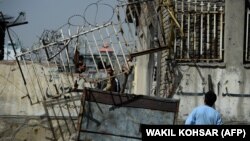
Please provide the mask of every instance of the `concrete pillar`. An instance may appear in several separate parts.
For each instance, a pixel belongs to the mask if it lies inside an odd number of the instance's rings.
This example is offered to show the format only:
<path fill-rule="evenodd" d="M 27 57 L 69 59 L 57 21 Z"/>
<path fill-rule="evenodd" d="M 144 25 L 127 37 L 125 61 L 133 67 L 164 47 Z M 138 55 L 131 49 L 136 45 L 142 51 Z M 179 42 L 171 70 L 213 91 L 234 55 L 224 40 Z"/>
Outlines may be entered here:
<path fill-rule="evenodd" d="M 244 34 L 245 30 L 244 25 L 245 27 L 245 0 L 225 0 L 225 27 L 224 38 L 225 62 L 227 66 L 227 67 L 234 66 L 242 67 L 243 61 L 244 38 Z"/>

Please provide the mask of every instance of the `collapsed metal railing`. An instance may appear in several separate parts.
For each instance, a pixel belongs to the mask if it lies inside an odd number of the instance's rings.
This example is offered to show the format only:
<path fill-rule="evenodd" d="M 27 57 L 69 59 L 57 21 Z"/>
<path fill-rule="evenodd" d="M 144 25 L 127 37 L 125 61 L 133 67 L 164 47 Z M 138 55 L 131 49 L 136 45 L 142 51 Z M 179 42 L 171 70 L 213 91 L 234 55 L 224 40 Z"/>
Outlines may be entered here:
<path fill-rule="evenodd" d="M 79 108 L 81 105 L 80 99 L 81 91 L 75 92 L 76 89 L 83 89 L 86 87 L 96 88 L 96 83 L 107 80 L 107 72 L 105 64 L 109 64 L 115 72 L 115 76 L 124 75 L 123 67 L 130 67 L 127 61 L 127 57 L 133 57 L 135 62 L 137 56 L 150 54 L 165 51 L 169 54 L 165 56 L 159 56 L 157 57 L 171 59 L 171 50 L 173 50 L 174 56 L 173 60 L 185 61 L 200 60 L 206 59 L 207 61 L 215 59 L 221 61 L 223 48 L 222 46 L 223 20 L 217 21 L 223 17 L 223 12 L 209 11 L 210 9 L 204 12 L 202 9 L 200 14 L 196 10 L 191 11 L 191 4 L 189 0 L 187 6 L 188 10 L 186 15 L 184 8 L 184 1 L 182 1 L 182 8 L 180 12 L 177 1 L 175 1 L 175 11 L 168 9 L 172 6 L 161 2 L 149 0 L 123 0 L 113 9 L 115 17 L 112 20 L 103 24 L 96 24 L 80 25 L 73 29 L 63 27 L 55 32 L 48 32 L 41 37 L 41 41 L 36 48 L 17 55 L 16 57 L 23 62 L 21 69 L 26 71 L 25 80 L 28 84 L 26 97 L 30 100 L 31 105 L 42 102 L 44 106 L 45 111 L 54 139 L 58 139 L 67 140 L 76 130 L 76 121 L 75 116 L 79 115 Z M 170 69 L 175 63 L 166 61 L 161 65 L 162 69 L 165 65 L 168 69 L 158 71 L 158 75 L 165 73 L 164 79 L 164 83 L 157 83 L 159 86 L 164 85 L 163 90 L 165 98 L 167 94 L 174 92 L 174 85 L 178 83 L 175 79 L 174 68 Z M 75 71 L 79 63 L 82 52 L 84 64 L 92 64 L 86 71 L 81 74 Z M 214 52 L 210 43 L 211 39 L 220 41 L 219 48 L 212 58 L 208 56 L 208 52 Z M 195 34 L 198 29 L 200 30 L 200 43 L 196 42 L 196 35 L 192 36 L 191 34 Z M 169 25 L 169 22 L 164 23 L 164 15 L 173 21 L 173 25 Z M 59 129 L 60 138 L 57 135 L 55 127 Z M 214 24 L 209 23 L 212 14 Z M 184 16 L 187 16 L 187 27 L 185 24 Z M 197 17 L 200 18 L 200 29 L 197 23 L 198 21 Z M 195 52 L 202 56 L 191 55 Z M 206 32 L 201 28 L 206 25 Z M 207 55 L 202 55 L 205 49 Z M 144 13 L 147 8 L 148 15 Z M 57 121 L 55 122 L 50 118 L 52 117 Z M 204 38 L 204 33 L 206 33 L 207 38 Z M 213 36 L 210 36 L 210 32 L 213 32 Z M 164 8 L 165 13 L 161 13 Z M 221 30 L 216 30 L 219 26 Z M 172 31 L 176 31 L 172 36 Z M 207 22 L 202 21 L 206 18 Z M 146 42 L 150 44 L 145 46 Z M 193 26 L 193 31 L 190 26 Z M 174 42 L 173 47 L 171 42 Z M 76 88 L 75 84 L 79 85 Z M 133 83 L 131 81 L 126 83 Z"/>

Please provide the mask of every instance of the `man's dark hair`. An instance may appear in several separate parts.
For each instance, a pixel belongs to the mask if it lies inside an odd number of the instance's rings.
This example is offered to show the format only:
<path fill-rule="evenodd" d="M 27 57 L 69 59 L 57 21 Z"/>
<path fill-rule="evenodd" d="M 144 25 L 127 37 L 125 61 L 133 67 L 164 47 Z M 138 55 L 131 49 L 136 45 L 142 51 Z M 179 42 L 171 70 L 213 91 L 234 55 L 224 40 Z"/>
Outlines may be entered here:
<path fill-rule="evenodd" d="M 105 66 L 107 66 L 106 63 L 107 62 L 103 62 L 103 63 L 102 65 L 102 63 L 100 60 L 97 65 L 98 67 L 98 69 L 104 69 L 104 67 Z M 104 65 L 103 67 L 103 65 L 104 64 Z"/>
<path fill-rule="evenodd" d="M 211 107 L 213 106 L 217 98 L 216 94 L 212 91 L 208 91 L 205 95 L 205 104 Z"/>

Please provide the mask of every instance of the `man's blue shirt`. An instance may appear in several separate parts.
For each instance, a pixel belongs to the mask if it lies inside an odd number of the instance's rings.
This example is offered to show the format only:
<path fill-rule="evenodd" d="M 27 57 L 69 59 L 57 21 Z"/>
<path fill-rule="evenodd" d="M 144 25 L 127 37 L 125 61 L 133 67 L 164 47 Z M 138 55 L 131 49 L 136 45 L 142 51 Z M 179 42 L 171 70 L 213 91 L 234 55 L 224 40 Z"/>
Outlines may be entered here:
<path fill-rule="evenodd" d="M 220 113 L 213 108 L 209 106 L 205 105 L 203 105 L 195 108 L 189 115 L 185 122 L 186 125 L 222 125 L 223 123 L 221 118 Z"/>

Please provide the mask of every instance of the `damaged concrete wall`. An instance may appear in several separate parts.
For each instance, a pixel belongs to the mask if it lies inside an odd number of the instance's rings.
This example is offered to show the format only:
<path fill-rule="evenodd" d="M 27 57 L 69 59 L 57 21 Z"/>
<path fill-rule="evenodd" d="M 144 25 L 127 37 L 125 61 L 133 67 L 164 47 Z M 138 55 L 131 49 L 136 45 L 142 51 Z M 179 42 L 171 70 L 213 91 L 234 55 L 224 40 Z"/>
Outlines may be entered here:
<path fill-rule="evenodd" d="M 208 91 L 209 85 L 208 76 L 211 75 L 212 84 L 214 90 L 218 97 L 215 107 L 222 115 L 225 124 L 235 124 L 250 123 L 250 108 L 249 110 L 250 102 L 250 87 L 249 89 L 250 81 L 250 69 L 246 68 L 243 62 L 244 36 L 244 29 L 245 13 L 243 9 L 245 8 L 245 1 L 226 0 L 225 3 L 225 21 L 224 44 L 224 62 L 219 64 L 222 67 L 212 67 L 211 64 L 213 63 L 205 63 L 202 65 L 206 67 L 199 66 L 199 64 L 182 66 L 179 69 L 183 76 L 180 86 L 177 93 L 174 98 L 180 98 L 180 106 L 179 119 L 183 122 L 194 107 L 203 104 L 203 98 L 202 93 Z"/>

